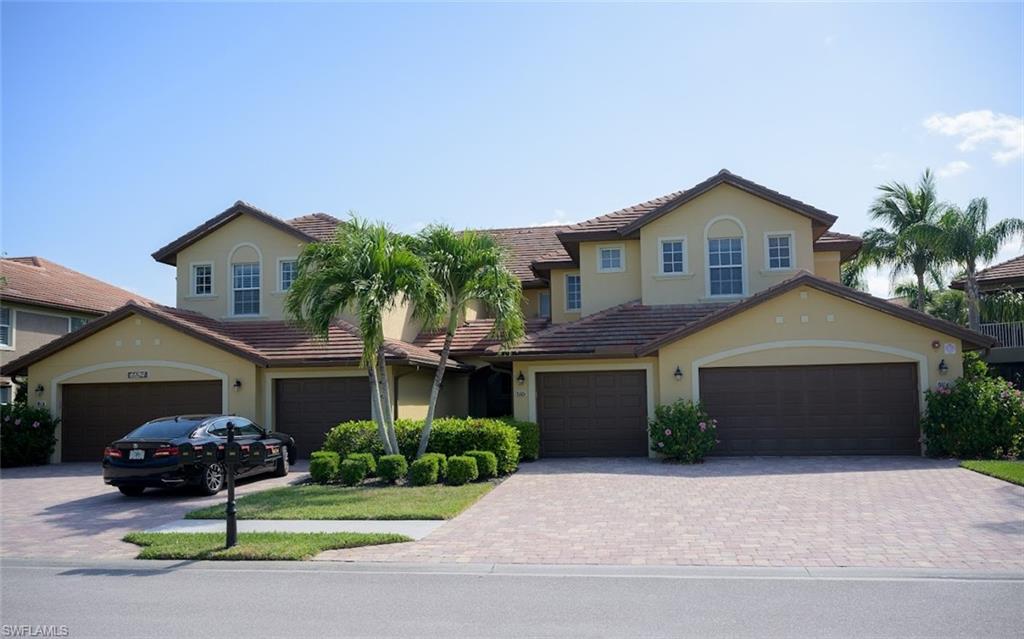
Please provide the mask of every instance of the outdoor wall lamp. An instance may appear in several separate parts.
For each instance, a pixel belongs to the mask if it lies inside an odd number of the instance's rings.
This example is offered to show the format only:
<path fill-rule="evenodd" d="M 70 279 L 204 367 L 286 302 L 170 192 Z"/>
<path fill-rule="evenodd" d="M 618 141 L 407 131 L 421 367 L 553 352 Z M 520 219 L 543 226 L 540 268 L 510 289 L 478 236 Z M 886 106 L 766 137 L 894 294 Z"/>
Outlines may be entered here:
<path fill-rule="evenodd" d="M 683 373 L 680 367 L 677 364 L 677 367 L 676 367 L 673 375 L 676 381 L 681 381 L 683 378 Z"/>
<path fill-rule="evenodd" d="M 944 359 L 942 359 L 938 366 L 938 370 L 941 375 L 947 375 L 949 368 Z"/>
<path fill-rule="evenodd" d="M 240 379 L 236 379 L 233 385 L 233 389 L 236 391 L 240 391 L 241 387 L 242 387 L 242 383 Z"/>
<path fill-rule="evenodd" d="M 35 389 L 36 394 L 41 396 L 45 390 L 43 384 L 39 384 L 35 387 L 34 391 Z"/>
<path fill-rule="evenodd" d="M 521 386 L 525 383 L 525 377 L 522 371 L 520 371 L 516 378 L 516 380 L 517 384 Z"/>

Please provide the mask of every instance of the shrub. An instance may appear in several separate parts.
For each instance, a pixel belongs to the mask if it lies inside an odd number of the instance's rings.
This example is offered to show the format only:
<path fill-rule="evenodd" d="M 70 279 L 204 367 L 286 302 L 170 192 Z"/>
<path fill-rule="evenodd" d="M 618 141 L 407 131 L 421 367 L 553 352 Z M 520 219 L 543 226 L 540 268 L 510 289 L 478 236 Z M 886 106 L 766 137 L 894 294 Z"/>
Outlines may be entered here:
<path fill-rule="evenodd" d="M 346 457 L 346 459 L 362 460 L 366 466 L 367 470 L 366 477 L 374 477 L 377 472 L 377 464 L 372 453 L 349 453 Z"/>
<path fill-rule="evenodd" d="M 438 473 L 439 479 L 443 479 L 447 474 L 448 458 L 445 454 L 433 452 L 429 452 L 424 454 L 421 458 L 432 458 L 436 459 L 438 467 Z"/>
<path fill-rule="evenodd" d="M 474 480 L 479 476 L 476 458 L 468 456 L 453 456 L 448 461 L 448 472 L 446 478 L 446 483 L 453 485 L 461 485 Z"/>
<path fill-rule="evenodd" d="M 534 422 L 516 420 L 510 417 L 504 417 L 501 421 L 517 430 L 518 434 L 518 442 L 520 449 L 519 461 L 534 461 L 540 458 L 540 432 L 539 425 Z"/>
<path fill-rule="evenodd" d="M 342 483 L 347 486 L 353 486 L 357 485 L 365 479 L 367 475 L 367 468 L 365 462 L 361 459 L 347 459 L 341 462 L 340 471 L 340 475 Z"/>
<path fill-rule="evenodd" d="M 371 453 L 376 459 L 385 454 L 384 447 L 378 436 L 376 423 L 370 420 L 344 422 L 332 428 L 327 434 L 322 449 L 338 453 L 343 459 L 352 453 Z M 395 429 L 401 453 L 409 460 L 415 457 L 422 423 L 409 420 L 396 420 Z"/>
<path fill-rule="evenodd" d="M 414 461 L 409 468 L 409 474 L 408 478 L 410 483 L 415 486 L 421 486 L 438 483 L 438 458 L 425 456 Z"/>
<path fill-rule="evenodd" d="M 491 451 L 466 451 L 464 456 L 473 458 L 476 462 L 478 473 L 480 479 L 487 479 L 497 477 L 497 458 Z"/>
<path fill-rule="evenodd" d="M 922 430 L 927 453 L 934 456 L 953 456 L 963 458 L 1019 457 L 1024 450 L 1024 394 L 1004 379 L 979 375 L 977 366 L 972 363 L 970 375 L 926 393 L 926 415 L 922 423 Z"/>
<path fill-rule="evenodd" d="M 649 423 L 649 430 L 652 450 L 685 463 L 700 463 L 717 443 L 716 434 L 717 421 L 709 417 L 701 404 L 678 399 L 674 404 L 656 406 L 654 419 Z"/>
<path fill-rule="evenodd" d="M 309 469 L 310 476 L 313 481 L 320 484 L 324 484 L 336 480 L 338 476 L 340 464 L 340 456 L 336 453 L 328 451 L 318 451 L 311 454 Z"/>
<path fill-rule="evenodd" d="M 29 406 L 21 403 L 0 405 L 0 467 L 6 467 L 47 464 L 56 444 L 55 430 L 60 420 L 53 418 L 46 409 Z M 96 453 L 97 459 L 101 458 L 103 450 L 99 449 Z"/>
<path fill-rule="evenodd" d="M 400 455 L 387 455 L 380 457 L 378 463 L 378 471 L 379 477 L 389 482 L 394 483 L 399 479 L 405 477 L 408 471 L 408 465 L 404 456 Z"/>

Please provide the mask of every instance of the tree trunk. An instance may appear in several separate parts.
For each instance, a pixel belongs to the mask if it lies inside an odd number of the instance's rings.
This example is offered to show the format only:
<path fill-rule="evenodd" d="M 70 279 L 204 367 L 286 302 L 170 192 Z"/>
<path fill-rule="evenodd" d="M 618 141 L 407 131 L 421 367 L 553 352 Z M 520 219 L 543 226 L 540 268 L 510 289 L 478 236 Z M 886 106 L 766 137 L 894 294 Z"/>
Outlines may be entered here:
<path fill-rule="evenodd" d="M 388 380 L 384 350 L 382 348 L 378 350 L 377 373 L 381 390 L 380 395 L 380 399 L 382 406 L 382 410 L 385 416 L 385 425 L 389 439 L 394 450 L 394 454 L 401 454 L 395 430 L 391 401 L 390 385 Z"/>
<path fill-rule="evenodd" d="M 395 454 L 390 439 L 387 434 L 387 429 L 384 415 L 380 399 L 380 387 L 375 366 L 372 365 L 367 367 L 371 388 L 371 402 L 379 437 L 383 445 L 386 454 Z"/>
<path fill-rule="evenodd" d="M 980 331 L 980 292 L 978 286 L 975 270 L 969 267 L 967 270 L 966 285 L 966 292 L 968 307 L 968 324 L 971 329 L 975 331 Z"/>
<path fill-rule="evenodd" d="M 417 458 L 423 455 L 427 449 L 432 428 L 432 423 L 440 390 L 444 375 L 454 334 L 457 327 L 459 315 L 459 309 L 453 307 L 451 311 L 443 347 L 440 356 L 440 361 L 435 373 L 426 415 L 421 435 L 417 454 Z"/>
<path fill-rule="evenodd" d="M 922 312 L 926 312 L 925 305 L 926 286 L 925 285 L 925 274 L 923 270 L 916 273 L 917 279 L 917 290 L 916 309 Z"/>

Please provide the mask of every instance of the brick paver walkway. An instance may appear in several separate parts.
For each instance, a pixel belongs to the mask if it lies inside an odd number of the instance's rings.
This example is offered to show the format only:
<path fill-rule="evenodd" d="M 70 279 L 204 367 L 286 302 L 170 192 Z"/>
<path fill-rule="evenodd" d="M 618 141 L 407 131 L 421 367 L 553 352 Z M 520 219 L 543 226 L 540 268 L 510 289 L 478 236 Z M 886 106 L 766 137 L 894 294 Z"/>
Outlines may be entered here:
<path fill-rule="evenodd" d="M 194 493 L 149 490 L 141 498 L 128 498 L 103 483 L 99 463 L 69 463 L 46 466 L 5 469 L 0 473 L 0 555 L 12 557 L 91 558 L 133 558 L 138 552 L 138 547 L 119 540 L 125 533 L 147 529 L 182 518 L 189 511 L 226 500 L 224 491 L 215 497 L 203 497 Z M 269 475 L 244 481 L 237 488 L 238 496 L 301 480 L 307 473 L 293 471 L 287 478 L 274 478 Z"/>
<path fill-rule="evenodd" d="M 692 565 L 927 567 L 984 570 L 1024 570 L 1024 488 L 958 468 L 953 462 L 913 458 L 818 458 L 720 458 L 698 466 L 667 465 L 642 459 L 600 460 L 549 460 L 528 464 L 463 514 L 416 543 L 324 552 L 319 559 L 418 562 Z"/>

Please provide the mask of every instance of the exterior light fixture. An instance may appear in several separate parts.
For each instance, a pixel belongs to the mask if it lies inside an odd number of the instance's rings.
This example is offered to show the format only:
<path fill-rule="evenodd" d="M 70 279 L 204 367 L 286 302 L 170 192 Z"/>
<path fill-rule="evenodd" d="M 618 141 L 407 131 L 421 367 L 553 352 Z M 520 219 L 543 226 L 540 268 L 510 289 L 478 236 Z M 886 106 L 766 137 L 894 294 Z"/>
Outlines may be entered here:
<path fill-rule="evenodd" d="M 236 379 L 233 385 L 233 389 L 236 391 L 240 391 L 241 387 L 242 387 L 242 383 L 240 379 Z"/>
<path fill-rule="evenodd" d="M 516 378 L 516 380 L 517 384 L 521 386 L 526 382 L 525 377 L 522 371 L 520 371 Z"/>
<path fill-rule="evenodd" d="M 34 391 L 35 389 L 36 394 L 41 396 L 45 390 L 43 384 L 39 384 L 35 387 Z"/>
<path fill-rule="evenodd" d="M 941 375 L 946 375 L 950 369 L 943 358 L 938 365 L 938 370 Z"/>
<path fill-rule="evenodd" d="M 683 378 L 683 373 L 680 367 L 677 365 L 673 375 L 676 381 L 681 381 Z"/>

